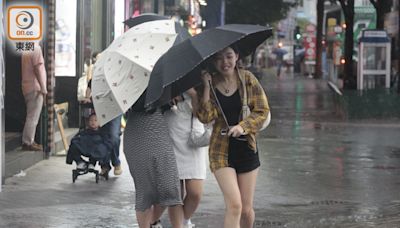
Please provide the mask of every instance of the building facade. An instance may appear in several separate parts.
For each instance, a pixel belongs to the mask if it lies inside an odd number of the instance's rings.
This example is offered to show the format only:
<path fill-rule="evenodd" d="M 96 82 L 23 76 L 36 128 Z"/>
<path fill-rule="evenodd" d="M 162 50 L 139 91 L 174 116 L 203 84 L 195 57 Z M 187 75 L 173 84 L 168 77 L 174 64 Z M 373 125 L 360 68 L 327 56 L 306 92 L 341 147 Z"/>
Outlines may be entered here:
<path fill-rule="evenodd" d="M 43 51 L 46 64 L 53 62 L 54 71 L 50 72 L 52 82 L 47 85 L 53 90 L 54 100 L 47 104 L 47 109 L 43 109 L 42 116 L 37 128 L 36 141 L 45 145 L 54 138 L 54 134 L 58 134 L 53 109 L 53 104 L 68 103 L 68 109 L 63 122 L 65 128 L 78 128 L 80 116 L 79 109 L 79 104 L 77 100 L 77 86 L 79 78 L 83 75 L 93 53 L 103 51 L 112 41 L 126 30 L 123 21 L 131 17 L 144 13 L 155 13 L 177 17 L 183 24 L 187 23 L 189 15 L 195 16 L 195 21 L 201 23 L 199 1 L 195 0 L 75 0 L 33 0 L 29 1 L 21 0 L 6 0 L 1 2 L 2 12 L 6 12 L 8 7 L 12 5 L 20 5 L 33 4 L 43 9 Z M 21 90 L 21 59 L 19 54 L 15 52 L 15 45 L 6 42 L 5 36 L 2 36 L 1 44 L 3 48 L 0 57 L 1 63 L 4 59 L 4 68 L 0 63 L 0 75 L 4 75 L 0 81 L 0 86 L 4 95 L 4 110 L 2 104 L 2 96 L 0 92 L 0 119 L 4 119 L 0 123 L 1 132 L 0 159 L 0 175 L 3 179 L 27 168 L 37 162 L 45 158 L 47 153 L 21 151 L 21 134 L 25 119 L 25 105 Z M 29 157 L 23 161 L 13 161 L 11 157 Z M 54 31 L 49 31 L 49 26 L 54 24 Z M 53 124 L 45 124 L 49 120 Z M 23 155 L 15 156 L 15 152 Z M 46 151 L 52 154 L 56 151 Z M 3 19 L 2 26 L 6 23 Z M 54 40 L 49 37 L 54 35 Z M 51 4 L 55 3 L 54 9 Z"/>
<path fill-rule="evenodd" d="M 54 109 L 52 105 L 67 102 L 69 107 L 65 127 L 77 127 L 79 120 L 79 111 L 76 92 L 77 88 L 77 81 L 84 71 L 85 62 L 94 51 L 102 51 L 113 41 L 115 33 L 114 27 L 117 14 L 120 18 L 118 32 L 123 31 L 123 25 L 125 5 L 123 0 L 108 1 L 98 0 L 78 0 L 74 1 L 64 0 L 43 0 L 29 1 L 7 0 L 1 2 L 2 12 L 6 13 L 9 6 L 30 5 L 40 6 L 43 13 L 43 49 L 46 65 L 50 62 L 54 62 L 54 72 L 48 85 L 48 90 L 54 90 L 54 100 L 46 105 L 48 109 L 43 109 L 41 118 L 37 128 L 36 141 L 46 146 L 48 138 L 47 134 L 58 134 L 53 127 L 48 128 L 47 120 L 52 121 L 54 112 L 48 112 Z M 0 115 L 4 121 L 0 122 L 2 140 L 0 158 L 0 171 L 2 179 L 22 170 L 45 158 L 45 153 L 21 151 L 21 134 L 25 120 L 25 105 L 21 90 L 21 54 L 15 51 L 15 44 L 8 42 L 1 42 L 4 48 L 0 60 L 5 60 L 5 67 L 0 69 L 4 76 L 0 82 L 4 93 L 5 106 Z M 52 22 L 55 26 L 54 39 L 49 39 L 49 26 Z M 55 18 L 50 17 L 51 3 L 55 2 Z M 53 42 L 54 51 L 49 49 L 49 44 Z M 15 160 L 16 156 L 23 160 Z M 2 25 L 6 26 L 4 18 Z M 55 151 L 48 151 L 51 155 Z M 57 126 L 56 122 L 51 126 Z M 115 13 L 116 9 L 120 13 Z"/>

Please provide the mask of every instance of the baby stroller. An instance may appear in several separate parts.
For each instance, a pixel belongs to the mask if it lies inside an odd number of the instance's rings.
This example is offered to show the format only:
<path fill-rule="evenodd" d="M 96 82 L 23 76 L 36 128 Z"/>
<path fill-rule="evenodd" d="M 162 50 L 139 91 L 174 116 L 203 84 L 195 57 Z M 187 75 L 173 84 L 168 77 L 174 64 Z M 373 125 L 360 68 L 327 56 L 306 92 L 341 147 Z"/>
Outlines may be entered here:
<path fill-rule="evenodd" d="M 95 173 L 95 178 L 97 184 L 101 175 L 108 181 L 108 172 L 102 173 L 95 169 L 97 161 L 101 166 L 109 164 L 110 160 L 110 151 L 112 151 L 112 143 L 104 133 L 100 130 L 97 122 L 97 118 L 93 110 L 86 110 L 87 120 L 84 121 L 86 127 L 80 129 L 80 131 L 72 138 L 66 159 L 66 164 L 71 164 L 75 161 L 76 165 L 76 169 L 72 169 L 72 180 L 74 184 L 79 175 L 84 175 L 88 173 Z"/>

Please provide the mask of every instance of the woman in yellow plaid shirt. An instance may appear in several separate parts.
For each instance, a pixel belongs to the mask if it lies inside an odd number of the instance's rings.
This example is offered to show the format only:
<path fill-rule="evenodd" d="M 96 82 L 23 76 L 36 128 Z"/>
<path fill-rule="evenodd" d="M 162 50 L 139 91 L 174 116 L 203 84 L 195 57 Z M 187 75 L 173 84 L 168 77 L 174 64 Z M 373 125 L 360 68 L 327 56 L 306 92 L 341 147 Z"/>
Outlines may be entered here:
<path fill-rule="evenodd" d="M 203 71 L 202 76 L 203 84 L 204 88 L 200 97 L 200 106 L 197 111 L 198 119 L 205 124 L 214 121 L 213 130 L 210 142 L 209 151 L 210 167 L 216 178 L 224 197 L 226 209 L 224 223 L 225 228 L 253 227 L 255 216 L 253 208 L 253 201 L 257 176 L 260 164 L 256 142 L 256 134 L 266 119 L 269 111 L 268 101 L 263 89 L 258 81 L 251 72 L 244 70 L 239 70 L 236 65 L 239 58 L 238 50 L 234 46 L 230 46 L 219 52 L 212 57 L 212 65 L 217 72 L 212 74 Z M 238 74 L 244 75 L 248 101 L 251 113 L 246 119 L 241 118 L 243 88 Z M 216 94 L 221 106 L 220 108 L 216 101 L 215 96 L 211 94 L 211 84 L 215 88 Z M 226 117 L 225 121 L 221 111 L 221 107 Z"/>

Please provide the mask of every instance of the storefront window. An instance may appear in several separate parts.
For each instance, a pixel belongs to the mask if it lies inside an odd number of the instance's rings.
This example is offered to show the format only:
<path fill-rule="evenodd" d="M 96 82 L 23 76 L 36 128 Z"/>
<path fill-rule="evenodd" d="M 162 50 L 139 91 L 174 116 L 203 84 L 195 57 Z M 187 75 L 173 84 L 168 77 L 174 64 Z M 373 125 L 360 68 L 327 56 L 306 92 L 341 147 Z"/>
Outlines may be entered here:
<path fill-rule="evenodd" d="M 92 19 L 93 15 L 92 14 L 92 2 L 91 0 L 87 0 L 82 3 L 84 4 L 82 9 L 83 15 L 82 13 L 83 24 L 81 20 L 81 25 L 83 29 L 81 27 L 81 39 L 83 51 L 83 72 L 86 72 L 87 68 L 90 64 L 91 63 L 92 47 L 93 32 Z"/>
<path fill-rule="evenodd" d="M 55 56 L 55 76 L 76 76 L 76 17 L 77 8 L 76 1 L 66 0 L 57 0 L 56 9 L 56 29 Z"/>
<path fill-rule="evenodd" d="M 125 4 L 124 0 L 115 0 L 115 6 L 114 29 L 114 39 L 118 37 L 123 34 L 124 30 L 124 22 L 123 24 L 124 18 L 124 10 Z"/>
<path fill-rule="evenodd" d="M 140 8 L 140 13 L 148 13 L 153 12 L 154 4 L 153 0 L 142 0 L 140 5 L 141 9 Z"/>

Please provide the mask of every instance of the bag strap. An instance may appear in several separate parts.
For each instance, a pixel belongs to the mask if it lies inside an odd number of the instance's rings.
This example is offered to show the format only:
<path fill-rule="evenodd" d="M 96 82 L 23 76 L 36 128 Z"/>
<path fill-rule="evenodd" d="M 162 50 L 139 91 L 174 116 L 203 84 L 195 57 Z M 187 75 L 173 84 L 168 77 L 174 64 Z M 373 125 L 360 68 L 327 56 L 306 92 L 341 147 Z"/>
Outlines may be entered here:
<path fill-rule="evenodd" d="M 237 72 L 239 76 L 239 78 L 241 82 L 243 93 L 242 111 L 242 121 L 245 117 L 243 116 L 244 114 L 245 107 L 248 107 L 247 92 L 245 80 L 245 77 L 243 77 L 238 68 L 237 66 L 236 68 Z"/>
<path fill-rule="evenodd" d="M 245 79 L 240 72 L 240 70 L 236 67 L 237 72 L 239 76 L 239 80 L 240 79 L 243 90 L 243 102 L 242 106 L 246 106 L 248 105 L 247 96 L 247 91 L 245 81 L 246 81 Z"/>
<path fill-rule="evenodd" d="M 227 127 L 229 128 L 229 125 L 226 117 L 224 113 L 221 105 L 216 94 L 215 90 L 210 81 L 209 80 L 209 85 L 214 96 L 216 100 L 218 106 L 221 112 Z"/>
<path fill-rule="evenodd" d="M 194 116 L 192 112 L 191 117 L 191 129 L 193 129 L 193 118 Z"/>

